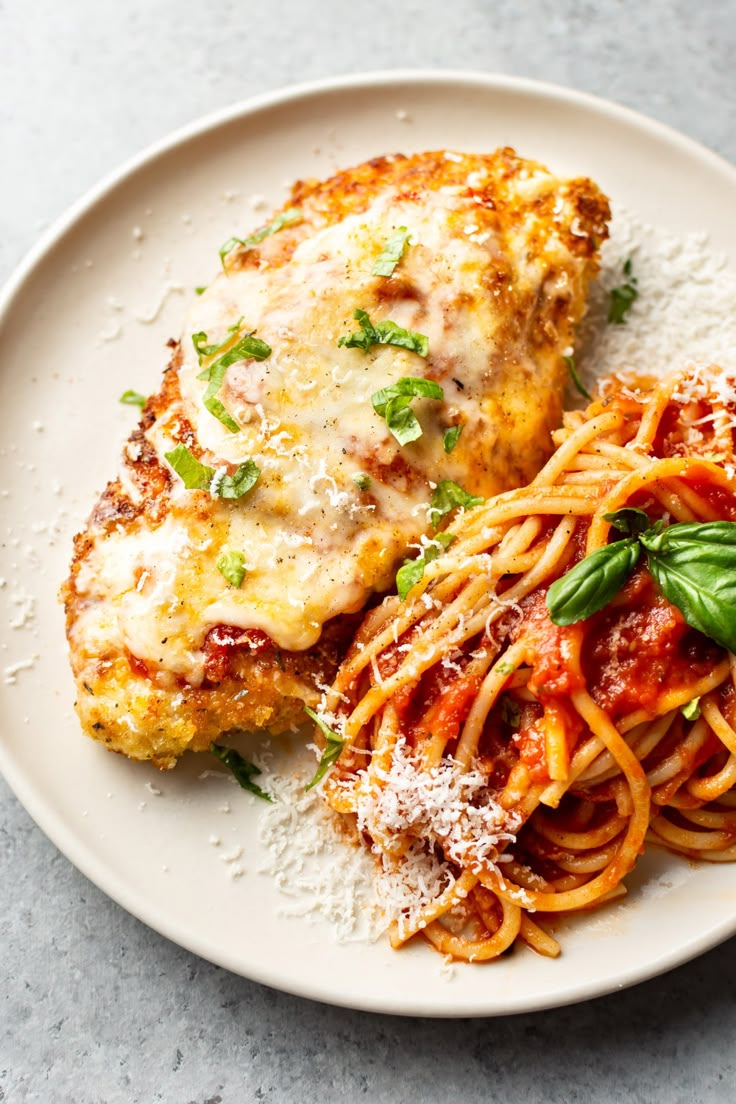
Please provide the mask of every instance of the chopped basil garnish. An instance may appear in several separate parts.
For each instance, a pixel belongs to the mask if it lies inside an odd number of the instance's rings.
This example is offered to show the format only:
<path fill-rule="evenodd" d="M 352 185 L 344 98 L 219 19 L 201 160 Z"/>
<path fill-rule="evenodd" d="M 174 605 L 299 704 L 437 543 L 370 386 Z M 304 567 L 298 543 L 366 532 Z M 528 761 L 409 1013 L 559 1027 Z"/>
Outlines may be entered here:
<path fill-rule="evenodd" d="M 208 490 L 211 494 L 227 499 L 237 499 L 246 494 L 256 483 L 260 475 L 260 470 L 252 460 L 244 461 L 231 475 L 225 472 L 219 473 L 213 468 L 200 462 L 185 445 L 179 444 L 172 450 L 164 454 L 165 458 L 182 481 L 186 489 Z"/>
<path fill-rule="evenodd" d="M 444 398 L 443 389 L 435 381 L 414 377 L 401 377 L 397 382 L 375 392 L 371 397 L 372 404 L 377 414 L 385 419 L 388 428 L 397 441 L 403 445 L 421 437 L 423 432 L 420 423 L 409 406 L 414 397 L 423 397 L 439 400 Z"/>
<path fill-rule="evenodd" d="M 592 396 L 582 383 L 579 377 L 574 361 L 573 357 L 564 355 L 563 359 L 566 363 L 571 380 L 574 385 L 581 395 L 589 401 L 592 401 Z"/>
<path fill-rule="evenodd" d="M 215 469 L 201 463 L 184 444 L 179 444 L 171 451 L 164 454 L 165 458 L 184 484 L 186 489 L 209 490 L 213 478 L 215 474 Z"/>
<path fill-rule="evenodd" d="M 226 550 L 221 554 L 216 562 L 216 567 L 227 581 L 229 583 L 236 588 L 240 587 L 245 577 L 245 556 L 243 552 L 238 550 Z"/>
<path fill-rule="evenodd" d="M 270 346 L 250 332 L 246 334 L 201 372 L 196 378 L 208 381 L 208 386 L 203 397 L 204 407 L 232 432 L 238 432 L 240 428 L 221 402 L 216 396 L 223 382 L 226 371 L 229 366 L 242 360 L 251 359 L 262 361 L 268 358 L 272 351 Z M 206 332 L 200 331 L 192 335 L 192 341 L 201 366 L 203 359 L 215 356 L 227 345 L 227 340 L 219 345 L 205 344 L 207 340 Z M 236 332 L 241 323 L 236 323 L 229 332 Z"/>
<path fill-rule="evenodd" d="M 315 774 L 305 788 L 306 791 L 310 790 L 322 780 L 328 771 L 339 758 L 345 743 L 341 737 L 327 726 L 325 722 L 311 709 L 305 705 L 305 713 L 318 725 L 325 737 L 326 743 Z"/>
<path fill-rule="evenodd" d="M 260 769 L 243 757 L 237 750 L 213 743 L 210 743 L 210 752 L 229 769 L 242 788 L 269 802 L 273 802 L 274 798 L 252 781 L 253 776 L 260 774 Z"/>
<path fill-rule="evenodd" d="M 436 529 L 441 519 L 454 509 L 460 507 L 467 509 L 483 504 L 485 500 L 481 497 L 470 494 L 455 482 L 447 480 L 439 482 L 432 495 L 428 512 L 432 520 L 433 527 Z"/>
<path fill-rule="evenodd" d="M 207 285 L 203 285 L 205 286 L 199 286 L 195 287 L 195 294 L 199 296 L 201 296 L 207 289 Z"/>
<path fill-rule="evenodd" d="M 501 698 L 501 715 L 503 722 L 513 729 L 519 729 L 521 721 L 521 709 L 517 702 L 512 699 L 508 694 L 504 694 Z"/>
<path fill-rule="evenodd" d="M 426 566 L 438 558 L 452 543 L 455 539 L 455 535 L 441 531 L 424 550 L 421 556 L 413 560 L 407 560 L 399 569 L 396 576 L 396 582 L 398 595 L 401 601 L 405 600 L 411 589 L 420 581 L 424 574 Z"/>
<path fill-rule="evenodd" d="M 276 233 L 285 227 L 302 221 L 303 213 L 299 208 L 289 208 L 276 217 L 271 223 L 243 239 L 232 237 L 223 244 L 219 251 L 219 255 L 224 268 L 226 256 L 238 245 L 244 249 L 250 249 L 272 234 Z"/>
<path fill-rule="evenodd" d="M 371 478 L 365 473 L 358 473 L 353 476 L 353 480 L 360 491 L 367 491 L 371 485 Z"/>
<path fill-rule="evenodd" d="M 359 308 L 354 311 L 353 317 L 360 323 L 360 330 L 338 338 L 338 345 L 353 348 L 359 348 L 367 353 L 373 345 L 390 345 L 407 349 L 425 358 L 429 355 L 429 341 L 425 335 L 405 329 L 393 321 L 385 319 L 374 324 L 366 311 Z"/>
<path fill-rule="evenodd" d="M 127 390 L 119 397 L 119 402 L 123 404 L 139 406 L 142 409 L 145 405 L 147 401 L 147 397 L 134 390 Z"/>
<path fill-rule="evenodd" d="M 626 279 L 624 284 L 611 290 L 608 317 L 609 323 L 621 324 L 625 322 L 627 314 L 639 294 L 637 277 L 632 274 L 632 261 L 629 257 L 623 265 L 623 272 Z"/>
<path fill-rule="evenodd" d="M 445 453 L 450 454 L 454 449 L 460 437 L 463 427 L 461 423 L 446 429 L 443 435 L 443 445 Z"/>
<path fill-rule="evenodd" d="M 681 707 L 681 713 L 688 721 L 693 721 L 699 718 L 701 714 L 700 697 L 696 697 Z"/>
<path fill-rule="evenodd" d="M 390 236 L 371 270 L 371 274 L 386 277 L 391 276 L 397 265 L 401 259 L 410 240 L 410 233 L 406 227 L 401 226 Z"/>
<path fill-rule="evenodd" d="M 736 652 L 736 523 L 723 521 L 700 523 L 676 523 L 665 527 L 660 521 L 642 530 L 641 512 L 627 508 L 607 517 L 613 527 L 635 533 L 599 549 L 583 559 L 548 589 L 547 604 L 552 621 L 561 626 L 585 619 L 602 608 L 615 596 L 631 575 L 644 548 L 649 571 L 667 600 L 679 609 L 688 625 L 704 634 L 729 651 Z"/>
<path fill-rule="evenodd" d="M 253 460 L 247 460 L 238 466 L 233 474 L 214 475 L 211 485 L 211 492 L 225 499 L 238 499 L 244 496 L 256 483 L 260 475 L 260 470 Z"/>

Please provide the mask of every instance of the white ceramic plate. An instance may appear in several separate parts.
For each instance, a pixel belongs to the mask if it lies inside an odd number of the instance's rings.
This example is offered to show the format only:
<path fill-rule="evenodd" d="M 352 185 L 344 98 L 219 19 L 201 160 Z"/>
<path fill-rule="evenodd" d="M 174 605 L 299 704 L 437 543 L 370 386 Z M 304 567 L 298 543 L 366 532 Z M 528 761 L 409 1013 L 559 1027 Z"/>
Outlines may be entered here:
<path fill-rule="evenodd" d="M 110 474 L 137 412 L 116 402 L 126 387 L 146 392 L 156 387 L 168 337 L 177 335 L 195 285 L 206 283 L 217 268 L 217 245 L 261 220 L 255 194 L 276 206 L 294 178 L 327 173 L 380 153 L 438 148 L 489 150 L 504 143 L 564 174 L 591 174 L 608 194 L 644 218 L 675 231 L 706 230 L 736 263 L 736 224 L 732 217 L 736 171 L 691 141 L 624 109 L 565 90 L 522 81 L 468 73 L 380 73 L 297 88 L 249 102 L 197 123 L 129 164 L 80 202 L 35 250 L 6 290 L 0 326 L 4 529 L 0 597 L 8 613 L 2 644 L 0 767 L 24 806 L 65 855 L 110 896 L 150 926 L 212 962 L 277 988 L 345 1006 L 396 1013 L 449 1016 L 490 1015 L 550 1007 L 609 992 L 664 971 L 704 951 L 736 931 L 736 868 L 690 865 L 664 855 L 648 855 L 631 880 L 626 902 L 561 928 L 564 956 L 551 962 L 523 950 L 494 964 L 441 972 L 438 956 L 421 945 L 394 954 L 384 943 L 337 942 L 331 924 L 284 916 L 284 899 L 271 878 L 257 871 L 263 852 L 257 833 L 259 803 L 216 779 L 198 780 L 203 761 L 190 758 L 168 776 L 109 754 L 79 734 L 57 590 L 67 570 L 71 539 Z"/>

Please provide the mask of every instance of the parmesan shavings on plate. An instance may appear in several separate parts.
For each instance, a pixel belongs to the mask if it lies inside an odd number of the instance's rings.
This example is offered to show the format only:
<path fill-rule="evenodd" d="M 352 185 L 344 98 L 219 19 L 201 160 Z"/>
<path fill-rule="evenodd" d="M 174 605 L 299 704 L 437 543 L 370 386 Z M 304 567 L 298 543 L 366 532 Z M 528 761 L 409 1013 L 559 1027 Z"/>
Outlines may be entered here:
<path fill-rule="evenodd" d="M 272 877 L 277 887 L 289 901 L 280 911 L 284 915 L 306 918 L 311 921 L 326 921 L 332 928 L 337 942 L 375 941 L 386 927 L 373 887 L 374 865 L 367 851 L 359 844 L 350 825 L 323 803 L 316 790 L 305 792 L 305 786 L 314 772 L 314 763 L 310 760 L 308 770 L 290 774 L 275 773 L 264 762 L 263 769 L 268 771 L 268 786 L 275 800 L 261 811 L 258 829 L 259 840 L 267 850 L 267 857 L 258 871 Z"/>
<path fill-rule="evenodd" d="M 704 233 L 679 234 L 648 224 L 614 203 L 610 239 L 601 247 L 601 272 L 588 293 L 588 312 L 579 326 L 577 368 L 584 382 L 616 373 L 663 374 L 691 362 L 718 364 L 725 368 L 736 368 L 736 273 L 725 256 L 713 252 Z M 626 282 L 623 267 L 629 258 L 639 293 L 621 324 L 607 322 L 612 289 Z"/>

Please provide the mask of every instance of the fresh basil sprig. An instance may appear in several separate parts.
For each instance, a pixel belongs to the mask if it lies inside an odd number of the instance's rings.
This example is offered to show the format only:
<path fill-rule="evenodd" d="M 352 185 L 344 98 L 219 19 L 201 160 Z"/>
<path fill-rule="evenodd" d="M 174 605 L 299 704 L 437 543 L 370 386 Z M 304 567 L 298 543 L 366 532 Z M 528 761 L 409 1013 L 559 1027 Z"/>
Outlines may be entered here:
<path fill-rule="evenodd" d="M 235 749 L 226 747 L 215 743 L 210 743 L 210 752 L 229 769 L 241 787 L 266 801 L 273 802 L 274 798 L 252 781 L 253 776 L 261 773 L 260 769 L 246 759 Z"/>
<path fill-rule="evenodd" d="M 454 509 L 460 507 L 467 509 L 483 504 L 485 500 L 481 497 L 466 492 L 459 484 L 450 480 L 445 480 L 438 483 L 431 497 L 428 513 L 432 520 L 433 528 L 437 528 L 441 519 Z"/>
<path fill-rule="evenodd" d="M 346 742 L 339 735 L 329 728 L 325 722 L 309 707 L 305 706 L 305 712 L 318 726 L 325 736 L 326 744 L 315 773 L 311 781 L 306 786 L 304 790 L 308 791 L 318 784 L 338 759 Z"/>
<path fill-rule="evenodd" d="M 253 460 L 246 460 L 232 473 L 219 473 L 213 468 L 200 462 L 185 445 L 179 444 L 172 450 L 164 454 L 165 458 L 182 481 L 186 489 L 204 490 L 225 499 L 238 499 L 247 493 L 256 483 L 260 475 L 260 470 Z"/>
<path fill-rule="evenodd" d="M 676 523 L 665 527 L 661 522 L 643 527 L 645 512 L 627 507 L 605 517 L 613 527 L 631 535 L 598 549 L 577 564 L 549 588 L 546 602 L 552 622 L 559 625 L 568 625 L 589 617 L 610 602 L 632 574 L 644 548 L 649 571 L 667 600 L 680 610 L 686 623 L 731 652 L 736 652 L 736 522 Z"/>
<path fill-rule="evenodd" d="M 404 445 L 421 437 L 423 432 L 420 424 L 410 407 L 411 400 L 416 397 L 423 397 L 442 401 L 444 394 L 442 387 L 434 381 L 419 377 L 401 377 L 397 382 L 379 390 L 371 396 L 371 402 L 377 414 L 385 419 L 388 428 L 399 444 Z"/>
<path fill-rule="evenodd" d="M 361 349 L 367 353 L 373 345 L 390 345 L 407 349 L 425 358 L 429 355 L 429 341 L 426 335 L 406 329 L 389 319 L 382 320 L 374 324 L 365 310 L 357 308 L 352 316 L 360 323 L 360 329 L 338 339 L 338 346 Z"/>
<path fill-rule="evenodd" d="M 421 555 L 413 560 L 407 560 L 399 569 L 396 576 L 397 591 L 400 601 L 404 601 L 412 588 L 423 576 L 427 565 L 438 558 L 440 554 L 448 548 L 455 539 L 455 535 L 445 532 L 440 532 L 433 538 L 432 543 L 428 544 Z"/>
<path fill-rule="evenodd" d="M 372 269 L 370 274 L 387 277 L 391 276 L 402 257 L 410 240 L 410 233 L 405 226 L 400 226 L 387 240 Z"/>
<path fill-rule="evenodd" d="M 230 252 L 238 246 L 247 250 L 262 242 L 265 238 L 279 231 L 285 227 L 302 221 L 303 214 L 300 208 L 288 208 L 274 219 L 271 223 L 243 239 L 234 236 L 228 239 L 220 248 L 219 253 L 221 262 L 225 267 L 225 259 Z"/>

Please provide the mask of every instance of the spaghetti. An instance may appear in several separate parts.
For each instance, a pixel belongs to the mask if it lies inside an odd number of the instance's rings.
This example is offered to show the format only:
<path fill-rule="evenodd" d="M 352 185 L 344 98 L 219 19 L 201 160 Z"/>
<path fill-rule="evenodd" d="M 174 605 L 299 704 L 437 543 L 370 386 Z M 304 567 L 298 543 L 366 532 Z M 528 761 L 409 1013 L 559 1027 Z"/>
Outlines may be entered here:
<path fill-rule="evenodd" d="M 340 757 L 323 785 L 324 797 L 334 809 L 351 817 L 377 858 L 377 891 L 390 920 L 390 939 L 395 948 L 419 934 L 443 954 L 470 961 L 494 959 L 520 939 L 542 955 L 557 956 L 561 947 L 545 926 L 554 916 L 589 909 L 626 892 L 622 883 L 647 843 L 717 862 L 736 859 L 736 658 L 690 624 L 665 597 L 641 559 L 613 598 L 593 614 L 570 624 L 554 624 L 547 605 L 549 586 L 589 555 L 614 540 L 610 516 L 623 509 L 646 515 L 656 531 L 672 522 L 736 521 L 734 446 L 736 378 L 700 365 L 661 382 L 612 380 L 585 412 L 568 413 L 555 437 L 556 452 L 532 483 L 468 510 L 447 529 L 453 543 L 434 559 L 425 555 L 424 573 L 404 600 L 391 596 L 367 616 L 320 710 L 321 725 L 343 741 Z"/>

